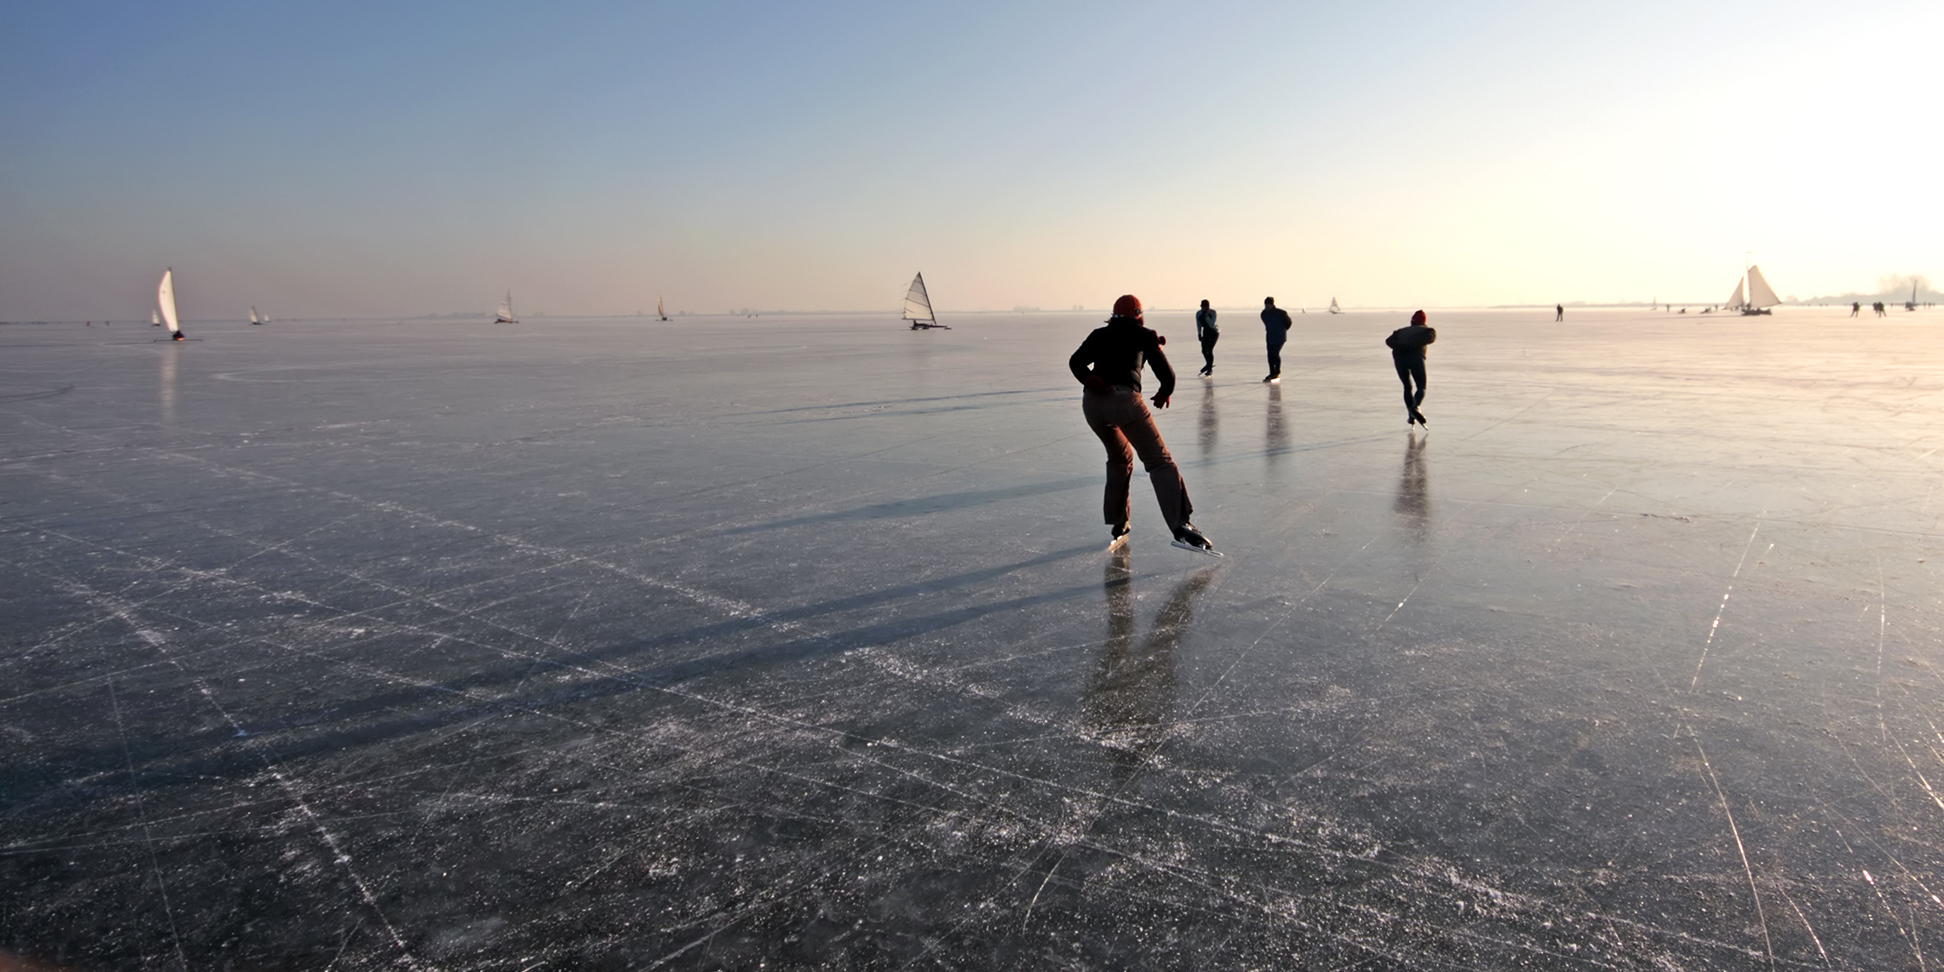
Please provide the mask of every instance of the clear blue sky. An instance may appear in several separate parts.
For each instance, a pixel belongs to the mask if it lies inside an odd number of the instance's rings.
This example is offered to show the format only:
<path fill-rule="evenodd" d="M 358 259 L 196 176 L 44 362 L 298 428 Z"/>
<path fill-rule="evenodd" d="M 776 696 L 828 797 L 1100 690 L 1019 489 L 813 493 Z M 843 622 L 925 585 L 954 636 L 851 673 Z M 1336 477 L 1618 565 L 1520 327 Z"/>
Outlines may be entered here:
<path fill-rule="evenodd" d="M 489 308 L 501 290 L 548 313 L 631 312 L 666 294 L 670 308 L 895 309 L 912 272 L 923 269 L 941 308 L 1103 306 L 1125 290 L 1164 306 L 1248 304 L 1275 293 L 1287 304 L 1436 305 L 1663 298 L 1722 301 L 1749 250 L 1784 295 L 1869 289 L 1881 273 L 1944 273 L 1938 182 L 1940 77 L 1931 47 L 1944 32 L 1944 4 L 1434 3 L 525 4 L 3 3 L 0 16 L 0 319 L 146 316 L 159 270 L 174 265 L 186 318 L 240 317 L 252 302 L 279 316 L 415 314 Z"/>

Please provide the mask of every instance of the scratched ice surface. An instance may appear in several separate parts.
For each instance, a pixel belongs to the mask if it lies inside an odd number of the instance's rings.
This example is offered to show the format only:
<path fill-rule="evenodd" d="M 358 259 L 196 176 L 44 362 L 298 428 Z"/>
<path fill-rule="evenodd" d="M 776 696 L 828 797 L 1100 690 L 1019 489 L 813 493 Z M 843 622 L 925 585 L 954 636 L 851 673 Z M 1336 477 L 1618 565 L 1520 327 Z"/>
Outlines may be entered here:
<path fill-rule="evenodd" d="M 1833 311 L 1785 310 L 1762 322 L 1618 312 L 1434 314 L 1427 435 L 1409 436 L 1382 338 L 1403 315 L 1298 316 L 1283 384 L 1264 386 L 1259 326 L 1229 313 L 1214 382 L 1187 377 L 1160 421 L 1222 561 L 1167 546 L 1146 481 L 1137 480 L 1132 552 L 1109 557 L 1098 511 L 1102 453 L 1084 425 L 1064 359 L 1099 315 L 965 316 L 935 334 L 865 317 L 192 326 L 199 344 L 152 344 L 150 328 L 0 327 L 0 948 L 80 968 L 1585 968 L 1589 969 L 1924 968 L 1944 954 L 1944 676 L 1937 569 L 1944 398 L 1934 312 L 1849 322 Z M 1186 314 L 1156 314 L 1184 374 L 1197 367 Z"/>

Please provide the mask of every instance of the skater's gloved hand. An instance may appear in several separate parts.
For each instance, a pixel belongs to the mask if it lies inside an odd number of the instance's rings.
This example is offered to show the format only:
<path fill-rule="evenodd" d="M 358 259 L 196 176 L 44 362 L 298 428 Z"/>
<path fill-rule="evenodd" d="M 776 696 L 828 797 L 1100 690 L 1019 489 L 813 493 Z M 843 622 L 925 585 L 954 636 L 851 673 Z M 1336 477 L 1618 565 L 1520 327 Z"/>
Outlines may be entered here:
<path fill-rule="evenodd" d="M 1158 394 L 1151 399 L 1156 408 L 1166 409 L 1169 405 L 1170 399 L 1166 396 Z"/>
<path fill-rule="evenodd" d="M 1111 391 L 1108 384 L 1098 373 L 1088 372 L 1082 380 L 1085 387 L 1089 392 L 1100 394 L 1107 394 Z"/>

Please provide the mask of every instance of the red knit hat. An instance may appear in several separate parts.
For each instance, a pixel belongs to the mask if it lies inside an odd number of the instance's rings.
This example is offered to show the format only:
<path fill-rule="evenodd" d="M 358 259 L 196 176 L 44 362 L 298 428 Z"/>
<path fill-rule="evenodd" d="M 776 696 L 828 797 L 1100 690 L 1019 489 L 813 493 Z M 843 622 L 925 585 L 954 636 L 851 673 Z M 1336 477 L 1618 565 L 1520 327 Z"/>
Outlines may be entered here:
<path fill-rule="evenodd" d="M 1129 294 L 1120 297 L 1113 306 L 1112 316 L 1139 319 L 1143 318 L 1143 309 L 1140 301 L 1136 296 Z"/>
<path fill-rule="evenodd" d="M 1420 325 L 1424 324 L 1426 320 L 1426 316 L 1424 310 L 1417 310 L 1411 318 L 1411 324 L 1416 325 Z"/>

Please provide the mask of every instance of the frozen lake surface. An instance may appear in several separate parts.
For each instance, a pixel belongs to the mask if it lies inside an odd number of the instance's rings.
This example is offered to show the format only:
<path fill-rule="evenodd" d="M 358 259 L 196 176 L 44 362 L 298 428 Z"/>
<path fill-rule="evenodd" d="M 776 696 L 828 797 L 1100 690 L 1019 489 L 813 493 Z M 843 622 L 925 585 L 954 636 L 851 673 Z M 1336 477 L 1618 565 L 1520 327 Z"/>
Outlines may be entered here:
<path fill-rule="evenodd" d="M 0 326 L 0 947 L 81 968 L 586 969 L 717 968 L 1918 969 L 1944 962 L 1944 684 L 1939 573 L 1944 381 L 1936 311 L 1849 320 L 1837 310 L 1786 309 L 1761 321 L 1629 312 L 1434 312 L 1426 434 L 1409 434 L 1383 339 L 1405 314 L 1298 315 L 1280 386 L 1265 386 L 1260 324 L 1228 312 L 1214 381 L 1202 382 L 1187 312 L 1153 314 L 1184 380 L 1160 422 L 1221 561 L 1170 547 L 1145 480 L 1136 479 L 1131 551 L 1110 557 L 1098 511 L 1103 463 L 1064 360 L 1102 314 L 947 316 L 956 330 L 913 334 L 893 320 L 830 316 L 433 323 L 189 325 L 198 343 L 154 344 L 150 327 Z"/>

